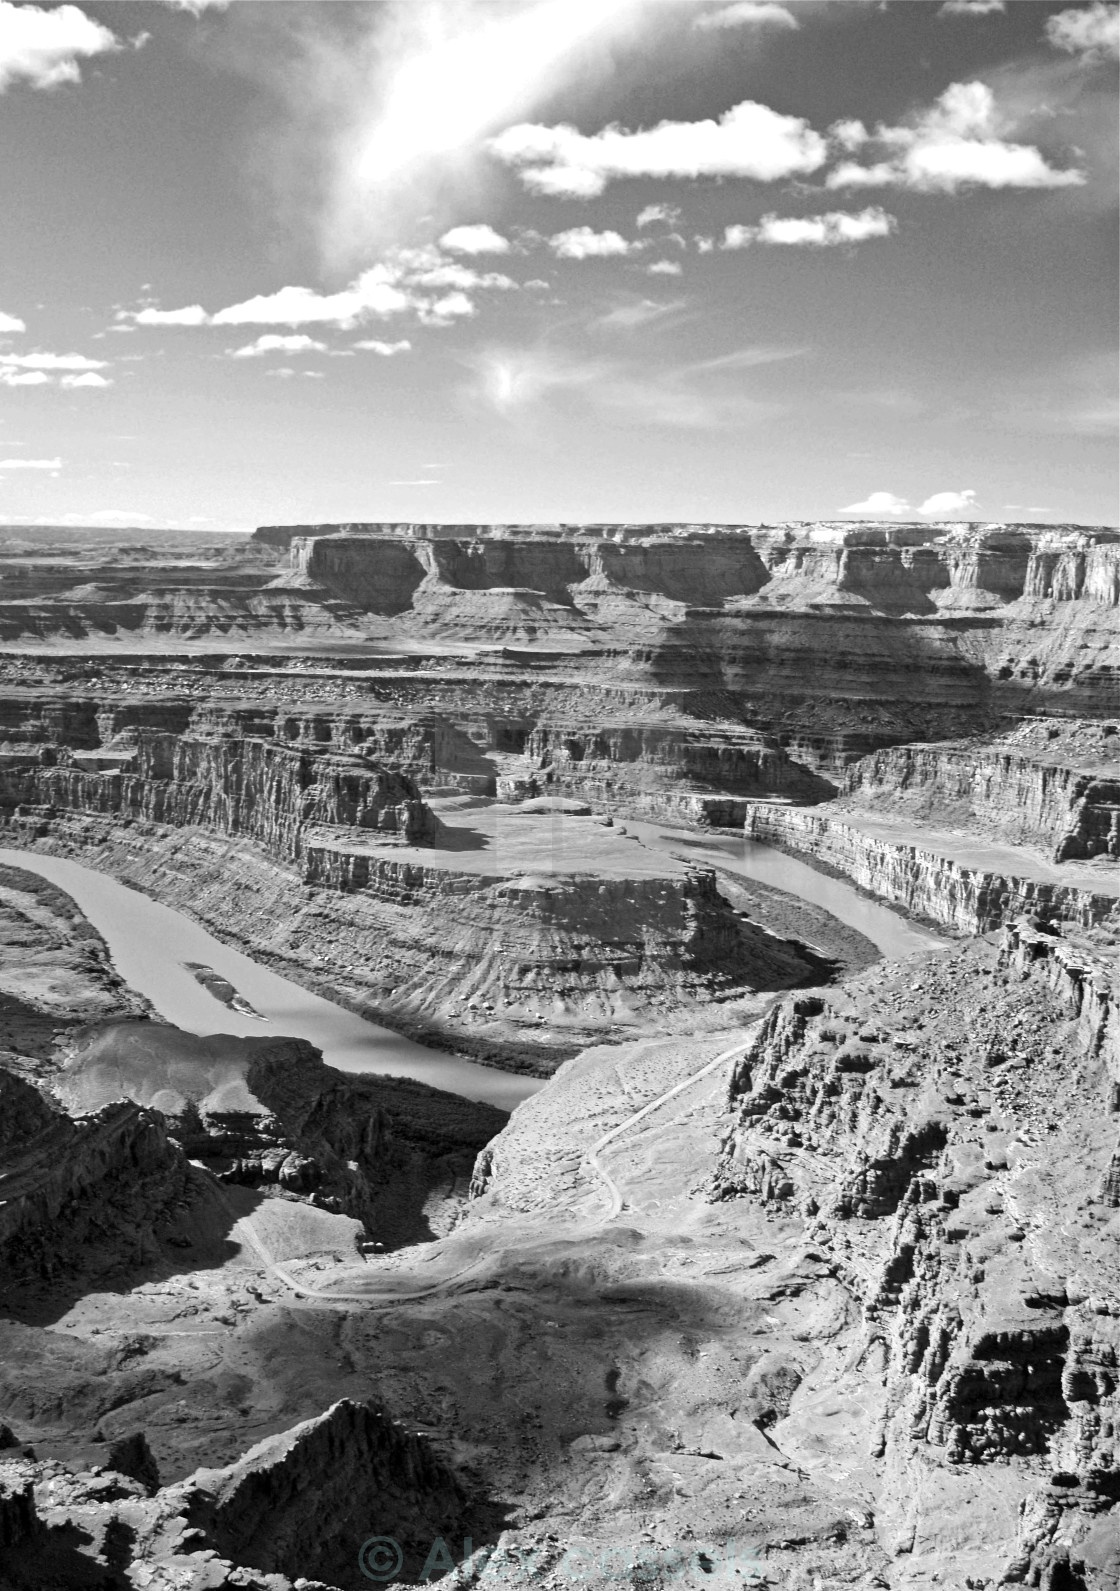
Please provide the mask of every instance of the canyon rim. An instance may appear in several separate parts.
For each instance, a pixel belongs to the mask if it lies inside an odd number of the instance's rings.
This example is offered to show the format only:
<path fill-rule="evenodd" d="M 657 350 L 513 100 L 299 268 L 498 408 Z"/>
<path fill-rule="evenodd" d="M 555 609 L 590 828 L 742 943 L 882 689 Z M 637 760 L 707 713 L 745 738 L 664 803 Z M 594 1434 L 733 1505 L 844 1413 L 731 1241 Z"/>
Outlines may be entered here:
<path fill-rule="evenodd" d="M 776 1591 L 1120 1591 L 1120 533 L 1115 524 L 1117 7 L 1023 0 L 83 0 L 82 5 L 0 1 L 3 257 L 0 261 L 0 1591 L 321 1591 L 772 1587 Z"/>

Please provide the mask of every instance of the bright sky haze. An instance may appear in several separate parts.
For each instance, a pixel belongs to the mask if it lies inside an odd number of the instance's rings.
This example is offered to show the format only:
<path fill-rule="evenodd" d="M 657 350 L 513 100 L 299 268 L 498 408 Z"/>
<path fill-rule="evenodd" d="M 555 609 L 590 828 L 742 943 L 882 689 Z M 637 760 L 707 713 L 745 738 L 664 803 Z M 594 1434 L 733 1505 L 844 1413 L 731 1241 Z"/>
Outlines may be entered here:
<path fill-rule="evenodd" d="M 0 521 L 244 529 L 260 523 L 358 520 L 767 522 L 807 518 L 960 519 L 1116 523 L 1117 7 L 1004 0 L 250 0 L 38 6 L 0 2 L 0 215 Z"/>

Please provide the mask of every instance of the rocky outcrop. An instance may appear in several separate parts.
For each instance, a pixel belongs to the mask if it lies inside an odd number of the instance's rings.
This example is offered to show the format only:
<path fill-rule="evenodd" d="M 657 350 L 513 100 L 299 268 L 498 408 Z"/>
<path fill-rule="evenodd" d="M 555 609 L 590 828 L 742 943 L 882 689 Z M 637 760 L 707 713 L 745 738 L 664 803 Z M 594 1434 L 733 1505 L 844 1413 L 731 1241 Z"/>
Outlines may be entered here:
<path fill-rule="evenodd" d="M 176 1203 L 185 1199 L 189 1177 L 188 1159 L 169 1139 L 163 1115 L 128 1102 L 110 1104 L 92 1114 L 73 1118 L 44 1099 L 32 1085 L 0 1068 L 0 1114 L 18 1125 L 18 1138 L 10 1143 L 0 1175 L 0 1264 L 9 1277 L 46 1278 L 76 1270 L 95 1275 L 132 1267 L 157 1255 L 156 1231 Z"/>
<path fill-rule="evenodd" d="M 209 1539 L 223 1558 L 258 1569 L 353 1583 L 360 1545 L 374 1535 L 390 1538 L 400 1546 L 403 1562 L 393 1579 L 409 1581 L 418 1578 L 433 1540 L 471 1535 L 465 1492 L 428 1443 L 370 1405 L 343 1399 L 319 1417 L 263 1442 L 226 1470 L 199 1471 L 179 1488 L 184 1513 Z"/>
<path fill-rule="evenodd" d="M 998 954 L 975 945 L 937 963 L 882 970 L 829 996 L 797 996 L 772 1013 L 732 1077 L 731 1122 L 713 1192 L 718 1199 L 750 1197 L 803 1218 L 863 1301 L 868 1341 L 883 1341 L 890 1352 L 874 1453 L 886 1460 L 880 1528 L 899 1552 L 913 1549 L 917 1501 L 936 1467 L 1044 1461 L 1054 1480 L 1024 1514 L 1020 1550 L 1005 1579 L 1040 1584 L 1035 1571 L 1065 1555 L 1071 1566 L 1120 1498 L 1116 1321 L 1120 1314 L 1120 1270 L 1096 1213 L 1114 1130 L 1107 1121 L 1120 1057 L 1111 974 L 1115 946 L 1105 937 L 1019 922 L 1008 929 Z"/>
<path fill-rule="evenodd" d="M 984 933 L 1026 913 L 1088 925 L 1120 919 L 1120 901 L 1114 893 L 1064 879 L 1056 869 L 1041 868 L 1028 852 L 1003 851 L 996 865 L 970 865 L 967 839 L 955 842 L 951 835 L 937 835 L 938 846 L 912 841 L 910 831 L 864 816 L 863 809 L 815 810 L 752 804 L 748 809 L 744 830 L 748 838 L 784 849 L 837 869 L 863 888 L 913 914 L 966 933 Z"/>
<path fill-rule="evenodd" d="M 108 1107 L 106 1101 L 126 1099 L 160 1115 L 185 1153 L 223 1180 L 282 1198 L 299 1198 L 325 1210 L 353 1217 L 386 1246 L 424 1229 L 421 1210 L 432 1189 L 466 1176 L 477 1152 L 505 1123 L 502 1111 L 400 1079 L 344 1074 L 324 1065 L 321 1054 L 308 1043 L 292 1038 L 238 1039 L 225 1034 L 201 1038 L 161 1023 L 116 1022 L 79 1029 L 61 1056 L 61 1069 L 52 1080 L 53 1090 L 72 1112 Z"/>
<path fill-rule="evenodd" d="M 42 1591 L 42 1587 L 205 1587 L 210 1591 L 329 1591 L 356 1584 L 360 1550 L 374 1536 L 399 1544 L 401 1558 L 392 1576 L 397 1583 L 418 1581 L 433 1540 L 482 1534 L 477 1508 L 468 1516 L 466 1494 L 454 1474 L 423 1439 L 392 1420 L 373 1404 L 343 1399 L 317 1417 L 262 1441 L 226 1468 L 200 1469 L 184 1481 L 156 1492 L 110 1465 L 78 1473 L 62 1464 L 23 1459 L 0 1463 L 0 1578 L 13 1591 Z"/>

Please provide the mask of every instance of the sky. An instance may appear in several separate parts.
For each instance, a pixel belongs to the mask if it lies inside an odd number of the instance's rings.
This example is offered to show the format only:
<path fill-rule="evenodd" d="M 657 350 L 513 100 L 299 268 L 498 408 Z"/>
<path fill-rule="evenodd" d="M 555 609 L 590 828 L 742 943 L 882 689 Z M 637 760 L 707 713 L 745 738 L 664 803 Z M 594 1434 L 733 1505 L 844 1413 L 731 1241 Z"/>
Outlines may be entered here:
<path fill-rule="evenodd" d="M 1117 7 L 1008 0 L 199 0 L 42 5 L 0 3 L 0 522 L 244 530 L 261 523 L 367 520 L 768 522 L 819 518 L 1117 523 Z"/>

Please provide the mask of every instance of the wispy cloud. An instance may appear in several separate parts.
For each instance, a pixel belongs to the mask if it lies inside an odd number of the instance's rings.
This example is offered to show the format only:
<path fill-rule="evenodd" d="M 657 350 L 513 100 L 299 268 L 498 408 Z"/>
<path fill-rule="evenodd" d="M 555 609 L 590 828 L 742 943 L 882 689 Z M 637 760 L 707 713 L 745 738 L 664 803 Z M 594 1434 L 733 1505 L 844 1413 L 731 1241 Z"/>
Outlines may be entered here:
<path fill-rule="evenodd" d="M 1006 10 L 1005 0 L 944 0 L 937 15 L 945 17 L 954 17 L 958 16 L 979 17 L 1002 13 Z"/>
<path fill-rule="evenodd" d="M 490 347 L 468 358 L 475 377 L 465 393 L 471 404 L 483 404 L 508 420 L 523 420 L 551 403 L 577 404 L 613 424 L 650 426 L 684 430 L 731 429 L 755 423 L 782 411 L 782 405 L 732 378 L 747 369 L 793 356 L 797 350 L 745 349 L 718 358 L 666 366 L 651 366 L 631 360 L 580 356 L 555 347 L 512 348 Z"/>
<path fill-rule="evenodd" d="M 49 89 L 81 80 L 80 64 L 83 60 L 122 48 L 110 29 L 87 15 L 77 5 L 65 4 L 50 9 L 0 0 L 0 93 L 15 83 L 23 82 L 36 89 Z"/>
<path fill-rule="evenodd" d="M 312 140 L 324 141 L 324 168 L 316 187 L 323 196 L 318 225 L 324 257 L 335 267 L 352 266 L 390 244 L 412 241 L 422 226 L 464 220 L 491 184 L 484 152 L 484 138 L 524 115 L 572 76 L 585 81 L 610 70 L 610 53 L 601 46 L 638 23 L 646 8 L 642 0 L 520 0 L 516 6 L 495 7 L 490 0 L 400 0 L 389 4 L 338 9 L 326 23 L 302 21 L 299 70 L 287 64 L 276 73 Z"/>
<path fill-rule="evenodd" d="M 768 0 L 737 0 L 737 3 L 723 5 L 714 10 L 706 9 L 695 18 L 693 26 L 701 30 L 737 28 L 776 28 L 782 30 L 798 30 L 799 24 L 793 13 L 784 6 Z"/>
<path fill-rule="evenodd" d="M 399 354 L 410 351 L 412 345 L 410 341 L 406 339 L 391 342 L 375 339 L 359 340 L 351 346 L 355 349 L 370 352 L 383 357 L 393 357 Z"/>
<path fill-rule="evenodd" d="M 0 366 L 45 371 L 80 371 L 99 370 L 107 367 L 108 361 L 100 360 L 77 354 L 58 354 L 46 352 L 36 352 L 28 354 L 0 353 Z"/>
<path fill-rule="evenodd" d="M 660 203 L 647 205 L 641 210 L 636 218 L 636 226 L 640 229 L 660 223 L 670 227 L 676 227 L 681 223 L 682 213 L 679 207 L 673 205 Z"/>
<path fill-rule="evenodd" d="M 305 334 L 262 334 L 254 342 L 229 351 L 228 356 L 234 359 L 248 359 L 264 357 L 273 354 L 289 355 L 304 353 L 327 352 L 327 345 Z"/>
<path fill-rule="evenodd" d="M 24 321 L 18 317 L 0 311 L 0 334 L 15 334 L 25 332 L 26 328 Z"/>
<path fill-rule="evenodd" d="M 59 456 L 51 459 L 17 458 L 9 458 L 0 460 L 0 472 L 28 470 L 56 473 L 62 469 L 62 460 Z"/>

